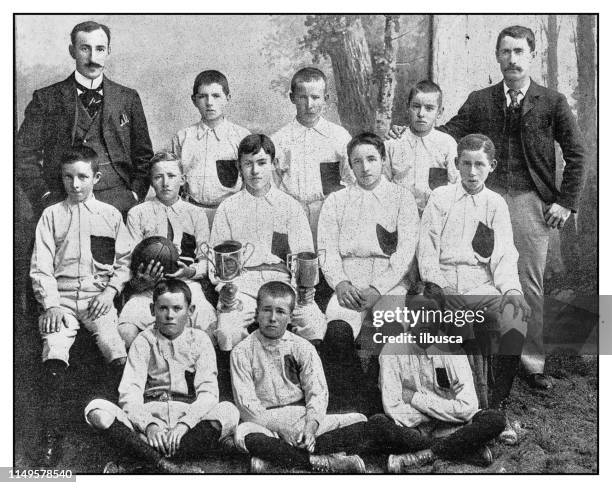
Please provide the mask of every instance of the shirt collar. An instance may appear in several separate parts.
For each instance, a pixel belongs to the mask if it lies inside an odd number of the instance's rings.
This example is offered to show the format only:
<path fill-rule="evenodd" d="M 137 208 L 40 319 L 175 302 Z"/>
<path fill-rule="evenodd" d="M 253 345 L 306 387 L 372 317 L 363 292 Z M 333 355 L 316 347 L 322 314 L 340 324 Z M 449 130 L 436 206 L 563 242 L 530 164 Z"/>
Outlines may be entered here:
<path fill-rule="evenodd" d="M 264 196 L 258 197 L 251 194 L 247 189 L 245 183 L 245 188 L 241 189 L 248 201 L 255 201 L 261 199 L 263 199 L 271 205 L 274 205 L 275 195 L 281 191 L 277 189 L 272 181 L 271 182 L 270 189 Z"/>
<path fill-rule="evenodd" d="M 400 139 L 402 140 L 406 140 L 410 146 L 413 150 L 421 140 L 424 144 L 431 135 L 435 129 L 434 127 L 428 134 L 424 136 L 420 136 L 413 133 L 409 126 L 406 131 L 405 130 Z"/>
<path fill-rule="evenodd" d="M 529 88 L 531 83 L 531 79 L 529 77 L 526 86 L 520 89 L 519 92 L 522 94 L 523 98 L 526 94 Z M 509 96 L 508 91 L 510 90 L 504 79 L 503 83 L 504 91 L 506 97 L 508 98 Z"/>
<path fill-rule="evenodd" d="M 483 196 L 487 190 L 486 183 L 483 188 L 478 194 L 472 195 L 466 191 L 461 182 L 461 181 L 456 183 L 455 203 L 463 198 L 471 198 L 474 203 L 479 203 Z"/>
<path fill-rule="evenodd" d="M 356 182 L 352 185 L 348 187 L 350 192 L 351 190 L 357 194 L 365 193 L 372 195 L 380 201 L 388 195 L 390 194 L 391 190 L 390 186 L 392 183 L 388 181 L 384 174 L 381 174 L 381 178 L 379 184 L 372 190 L 368 190 L 363 188 Z"/>
<path fill-rule="evenodd" d="M 166 205 L 158 199 L 157 195 L 152 201 L 153 202 L 166 210 L 168 209 L 172 209 L 175 213 L 179 213 L 180 209 L 184 202 L 182 201 L 180 197 L 179 198 L 173 205 L 169 206 Z"/>
<path fill-rule="evenodd" d="M 271 339 L 267 338 L 261 333 L 258 328 L 254 333 L 257 338 L 263 346 L 273 346 L 285 341 L 289 340 L 289 333 L 286 329 L 283 335 L 278 339 Z"/>
<path fill-rule="evenodd" d="M 185 341 L 190 342 L 189 338 L 186 337 L 188 332 L 187 326 L 183 331 L 183 332 L 176 337 L 172 340 L 162 334 L 158 329 L 153 326 L 153 332 L 156 338 L 159 345 L 167 344 L 167 345 L 171 344 L 176 345 L 181 343 Z"/>
<path fill-rule="evenodd" d="M 332 137 L 330 132 L 330 123 L 325 119 L 321 116 L 316 124 L 312 128 L 308 128 L 303 125 L 295 118 L 292 123 L 294 131 L 303 132 L 311 130 L 315 131 L 323 136 L 328 138 Z"/>
<path fill-rule="evenodd" d="M 94 80 L 89 79 L 82 75 L 77 71 L 75 69 L 74 75 L 77 82 L 87 88 L 94 89 L 98 88 L 102 84 L 104 75 L 102 74 Z"/>
<path fill-rule="evenodd" d="M 88 210 L 93 213 L 97 213 L 98 203 L 92 191 L 92 193 L 89 198 L 83 202 L 80 202 L 76 204 L 70 202 L 68 199 L 64 200 L 65 205 L 71 210 L 81 204 Z"/>
<path fill-rule="evenodd" d="M 209 127 L 201 120 L 197 123 L 197 131 L 196 135 L 198 140 L 200 140 L 204 138 L 208 132 L 212 133 L 218 141 L 220 141 L 225 138 L 228 138 L 229 125 L 227 119 L 224 118 L 222 122 L 216 127 L 214 129 Z"/>

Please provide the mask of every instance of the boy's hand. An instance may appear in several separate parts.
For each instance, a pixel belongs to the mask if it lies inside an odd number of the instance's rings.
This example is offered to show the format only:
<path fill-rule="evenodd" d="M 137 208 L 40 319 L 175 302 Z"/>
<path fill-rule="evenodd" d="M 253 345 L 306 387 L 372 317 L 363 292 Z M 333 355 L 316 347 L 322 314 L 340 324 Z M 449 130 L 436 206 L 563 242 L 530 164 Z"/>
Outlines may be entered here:
<path fill-rule="evenodd" d="M 395 139 L 399 139 L 404 132 L 406 131 L 407 127 L 407 126 L 392 125 L 390 129 L 386 135 L 385 136 L 385 140 Z"/>
<path fill-rule="evenodd" d="M 179 269 L 174 273 L 169 273 L 165 275 L 167 278 L 184 279 L 191 279 L 196 274 L 196 270 L 193 268 L 184 264 L 183 262 L 177 260 L 178 267 Z"/>
<path fill-rule="evenodd" d="M 447 306 L 454 309 L 460 309 L 464 304 L 461 298 L 453 287 L 448 286 L 443 288 L 443 293 L 444 293 Z"/>
<path fill-rule="evenodd" d="M 61 307 L 51 307 L 39 316 L 39 329 L 41 334 L 47 334 L 59 331 L 62 325 L 67 328 L 68 324 L 66 315 Z"/>
<path fill-rule="evenodd" d="M 297 441 L 297 447 L 306 450 L 310 453 L 314 453 L 315 443 L 316 441 L 315 434 L 318 429 L 318 422 L 313 420 L 309 420 L 306 424 L 303 430 L 298 434 Z"/>
<path fill-rule="evenodd" d="M 372 287 L 368 287 L 360 291 L 362 298 L 363 296 L 363 301 L 362 310 L 371 309 L 377 301 L 382 297 L 379 291 Z"/>
<path fill-rule="evenodd" d="M 104 290 L 90 301 L 88 309 L 89 311 L 87 317 L 92 320 L 96 320 L 101 316 L 106 314 L 110 311 L 113 306 L 113 301 L 116 295 L 117 291 L 111 286 L 107 286 Z"/>
<path fill-rule="evenodd" d="M 338 301 L 341 306 L 350 309 L 357 311 L 361 311 L 362 306 L 364 302 L 364 299 L 359 290 L 348 281 L 341 281 L 336 287 L 336 292 Z"/>
<path fill-rule="evenodd" d="M 147 265 L 145 269 L 145 263 L 140 263 L 137 269 L 136 274 L 133 279 L 134 287 L 139 291 L 144 291 L 153 288 L 156 283 L 162 278 L 164 269 L 160 262 L 152 260 Z"/>
<path fill-rule="evenodd" d="M 519 313 L 522 312 L 522 320 L 526 322 L 530 318 L 531 314 L 531 309 L 524 298 L 524 296 L 517 290 L 510 290 L 504 294 L 500 303 L 500 312 L 502 313 L 507 304 L 511 304 L 514 308 L 513 319 L 516 319 Z"/>
<path fill-rule="evenodd" d="M 156 424 L 152 423 L 147 426 L 146 431 L 147 443 L 152 447 L 165 456 L 169 456 L 169 446 L 167 436 L 165 431 Z"/>
<path fill-rule="evenodd" d="M 571 214 L 571 210 L 564 207 L 554 202 L 546 211 L 544 217 L 548 226 L 551 228 L 563 228 L 567 220 Z"/>
<path fill-rule="evenodd" d="M 297 431 L 288 426 L 280 427 L 276 431 L 280 438 L 287 443 L 292 446 L 297 447 L 298 439 L 300 432 Z"/>
<path fill-rule="evenodd" d="M 181 441 L 183 436 L 189 431 L 189 427 L 185 424 L 179 421 L 174 428 L 170 429 L 167 433 L 167 439 L 169 446 L 169 456 L 174 456 L 177 452 L 180 446 Z"/>

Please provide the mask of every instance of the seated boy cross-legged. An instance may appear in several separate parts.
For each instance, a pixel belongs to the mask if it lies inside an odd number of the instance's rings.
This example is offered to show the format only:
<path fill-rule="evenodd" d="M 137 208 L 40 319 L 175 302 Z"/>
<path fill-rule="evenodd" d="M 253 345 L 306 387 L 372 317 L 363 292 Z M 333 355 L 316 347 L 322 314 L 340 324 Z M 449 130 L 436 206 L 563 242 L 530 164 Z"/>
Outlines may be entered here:
<path fill-rule="evenodd" d="M 375 448 L 391 454 L 388 460 L 388 472 L 401 473 L 432 462 L 438 458 L 471 461 L 476 464 L 488 466 L 492 463 L 492 454 L 485 444 L 499 435 L 505 427 L 505 416 L 496 410 L 479 410 L 471 369 L 467 357 L 460 352 L 453 351 L 443 343 L 444 337 L 434 316 L 428 321 L 421 316 L 416 323 L 411 323 L 407 330 L 412 338 L 412 343 L 407 341 L 386 344 L 379 357 L 380 367 L 379 382 L 385 414 L 377 414 L 368 420 L 368 430 Z M 408 300 L 407 307 L 415 310 L 428 311 L 439 310 L 444 297 L 439 287 L 430 283 L 424 283 L 420 294 Z"/>
<path fill-rule="evenodd" d="M 231 374 L 235 401 L 243 421 L 236 430 L 235 440 L 238 448 L 251 454 L 251 472 L 266 472 L 274 465 L 287 468 L 325 471 L 363 473 L 366 469 L 360 456 L 339 454 L 362 444 L 366 417 L 356 413 L 327 415 L 328 392 L 322 365 L 314 346 L 304 339 L 286 330 L 296 299 L 295 293 L 289 284 L 281 282 L 268 282 L 260 288 L 257 298 L 257 316 L 259 328 L 234 348 L 231 354 Z"/>
<path fill-rule="evenodd" d="M 205 332 L 187 326 L 194 309 L 189 286 L 177 278 L 160 281 L 154 288 L 151 312 L 155 319 L 155 326 L 145 330 L 136 337 L 130 349 L 127 362 L 119 388 L 119 406 L 102 399 L 93 400 L 85 409 L 86 421 L 125 453 L 136 458 L 152 471 L 178 473 L 186 471 L 175 461 L 198 457 L 220 449 L 234 432 L 239 416 L 236 406 L 228 402 L 218 402 L 217 370 L 215 352 L 209 337 Z"/>
<path fill-rule="evenodd" d="M 252 134 L 241 140 L 238 149 L 239 168 L 244 182 L 244 188 L 221 203 L 214 219 L 210 241 L 213 247 L 229 240 L 238 242 L 245 246 L 250 243 L 253 247 L 253 253 L 244 265 L 244 271 L 231 282 L 237 287 L 237 298 L 243 308 L 227 311 L 218 306 L 217 338 L 221 351 L 229 351 L 248 334 L 247 327 L 253 322 L 258 290 L 267 281 L 279 281 L 290 282 L 290 272 L 285 264 L 288 253 L 313 252 L 313 239 L 305 214 L 299 203 L 290 196 L 277 189 L 272 182 L 273 162 L 275 158 L 275 148 L 270 138 L 262 134 Z M 311 341 L 321 341 L 325 333 L 325 320 L 323 314 L 311 298 L 295 308 L 292 318 L 292 324 L 297 334 Z M 221 283 L 212 268 L 209 277 L 220 292 L 220 303 L 227 284 Z"/>

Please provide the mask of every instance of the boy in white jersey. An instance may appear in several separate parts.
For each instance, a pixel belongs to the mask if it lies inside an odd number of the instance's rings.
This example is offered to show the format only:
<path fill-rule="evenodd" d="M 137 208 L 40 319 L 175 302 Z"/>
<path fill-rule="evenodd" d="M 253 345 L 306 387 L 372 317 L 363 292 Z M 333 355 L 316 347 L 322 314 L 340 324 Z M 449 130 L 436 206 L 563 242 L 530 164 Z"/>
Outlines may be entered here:
<path fill-rule="evenodd" d="M 118 382 L 126 360 L 126 349 L 117 330 L 117 314 L 113 301 L 129 279 L 129 238 L 119 211 L 112 206 L 97 200 L 93 194 L 94 186 L 100 179 L 98 156 L 92 148 L 76 147 L 64 154 L 61 163 L 61 176 L 67 196 L 65 200 L 45 209 L 37 225 L 34 251 L 32 255 L 30 272 L 35 296 L 43 310 L 38 321 L 43 344 L 42 358 L 43 366 L 41 415 L 44 428 L 39 464 L 48 467 L 56 465 L 61 456 L 62 425 L 66 417 L 62 401 L 70 351 L 81 325 L 92 333 L 101 352 L 110 367 L 113 379 Z"/>
<path fill-rule="evenodd" d="M 312 234 L 302 207 L 295 199 L 276 188 L 272 182 L 273 164 L 276 149 L 270 138 L 261 134 L 251 134 L 241 141 L 238 150 L 240 169 L 245 185 L 241 191 L 227 199 L 220 205 L 213 224 L 210 241 L 212 248 L 228 240 L 240 242 L 245 247 L 249 242 L 255 250 L 245 264 L 245 271 L 232 281 L 238 288 L 237 298 L 242 304 L 242 310 L 225 311 L 219 310 L 218 317 L 217 340 L 222 351 L 229 351 L 248 334 L 247 326 L 253 322 L 256 306 L 256 297 L 260 286 L 269 281 L 279 281 L 290 282 L 290 274 L 285 264 L 288 253 L 313 252 Z M 325 332 L 325 318 L 313 299 L 312 291 L 296 309 L 292 318 L 292 325 L 297 334 L 311 341 L 323 339 Z M 225 286 L 212 269 L 208 275 L 219 291 Z"/>
<path fill-rule="evenodd" d="M 300 70 L 292 77 L 290 98 L 296 109 L 296 118 L 271 136 L 277 150 L 278 164 L 275 178 L 279 188 L 292 196 L 302 204 L 306 212 L 315 241 L 316 237 L 318 217 L 325 197 L 334 191 L 354 182 L 354 176 L 348 164 L 346 156 L 346 145 L 350 139 L 350 134 L 342 127 L 328 121 L 321 116 L 329 97 L 327 90 L 327 82 L 325 74 L 318 69 L 309 67 Z"/>
<path fill-rule="evenodd" d="M 322 268 L 327 282 L 335 291 L 326 309 L 327 332 L 322 345 L 322 354 L 330 388 L 332 404 L 350 394 L 351 381 L 345 381 L 345 387 L 341 378 L 356 374 L 354 341 L 360 333 L 362 322 L 373 309 L 402 306 L 405 293 L 404 278 L 412 267 L 418 236 L 419 217 L 414 199 L 409 190 L 388 181 L 381 173 L 385 158 L 385 146 L 380 137 L 370 133 L 363 133 L 350 140 L 347 149 L 348 158 L 358 183 L 332 194 L 324 202 L 318 224 L 318 248 L 326 250 L 326 258 Z"/>
<path fill-rule="evenodd" d="M 172 139 L 172 150 L 183 163 L 186 177 L 186 184 L 184 190 L 186 200 L 205 209 L 210 226 L 217 208 L 224 199 L 240 190 L 242 183 L 236 164 L 238 144 L 250 131 L 229 121 L 225 116 L 225 109 L 231 98 L 227 77 L 218 71 L 208 70 L 199 73 L 194 82 L 192 102 L 201 114 L 201 121 L 181 130 Z"/>
<path fill-rule="evenodd" d="M 410 90 L 408 97 L 409 130 L 403 132 L 400 138 L 386 141 L 387 157 L 385 172 L 390 180 L 410 189 L 414 196 L 420 213 L 422 213 L 432 190 L 439 186 L 457 182 L 458 173 L 454 163 L 456 155 L 456 142 L 452 137 L 434 128 L 436 122 L 443 112 L 442 99 L 442 91 L 438 85 L 428 80 L 422 80 Z"/>
<path fill-rule="evenodd" d="M 206 300 L 199 280 L 206 275 L 208 270 L 204 247 L 209 237 L 209 226 L 205 210 L 180 199 L 179 192 L 185 180 L 181 161 L 171 152 L 158 152 L 151 161 L 150 172 L 151 184 L 155 191 L 156 197 L 133 208 L 128 212 L 127 226 L 134 247 L 144 239 L 154 236 L 162 236 L 172 240 L 179 252 L 180 258 L 178 263 L 179 269 L 169 277 L 182 279 L 189 285 L 195 310 L 191 320 L 194 327 L 207 331 L 212 337 L 216 318 L 214 307 Z M 151 302 L 155 276 L 137 272 L 136 277 L 149 282 L 136 295 L 132 296 L 123 308 L 119 318 L 119 331 L 128 348 L 139 332 L 153 324 L 153 319 L 147 312 Z M 158 270 L 158 275 L 163 274 L 163 268 Z"/>

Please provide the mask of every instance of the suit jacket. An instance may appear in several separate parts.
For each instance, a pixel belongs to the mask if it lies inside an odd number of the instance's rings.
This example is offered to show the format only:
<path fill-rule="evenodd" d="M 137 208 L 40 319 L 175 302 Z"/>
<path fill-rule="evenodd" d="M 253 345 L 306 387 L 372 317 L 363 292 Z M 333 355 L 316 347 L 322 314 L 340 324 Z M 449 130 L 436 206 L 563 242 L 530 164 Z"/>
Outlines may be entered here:
<path fill-rule="evenodd" d="M 584 185 L 587 169 L 585 147 L 574 117 L 566 100 L 562 94 L 539 85 L 532 80 L 522 104 L 521 131 L 524 156 L 532 179 L 542 200 L 547 203 L 557 203 L 574 211 L 578 210 L 580 194 Z M 490 137 L 497 148 L 503 146 L 506 100 L 502 81 L 495 85 L 471 93 L 456 116 L 438 129 L 448 133 L 457 140 L 471 133 L 480 133 Z M 555 186 L 556 165 L 554 141 L 559 142 L 566 164 L 560 189 Z M 506 164 L 503 160 L 497 164 Z"/>
<path fill-rule="evenodd" d="M 74 74 L 67 79 L 34 92 L 32 100 L 26 108 L 24 120 L 18 132 L 15 151 L 16 171 L 16 180 L 33 204 L 39 203 L 42 195 L 47 191 L 65 195 L 60 175 L 60 159 L 63 152 L 73 144 L 75 135 L 77 94 L 74 82 Z M 137 92 L 112 81 L 104 76 L 104 99 L 102 111 L 103 136 L 112 164 L 128 187 L 139 195 L 139 199 L 143 199 L 148 189 L 148 165 L 153 153 L 146 120 L 140 99 Z"/>

